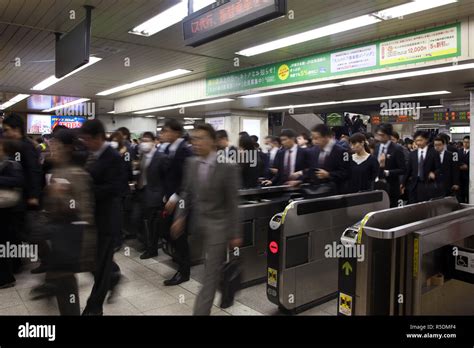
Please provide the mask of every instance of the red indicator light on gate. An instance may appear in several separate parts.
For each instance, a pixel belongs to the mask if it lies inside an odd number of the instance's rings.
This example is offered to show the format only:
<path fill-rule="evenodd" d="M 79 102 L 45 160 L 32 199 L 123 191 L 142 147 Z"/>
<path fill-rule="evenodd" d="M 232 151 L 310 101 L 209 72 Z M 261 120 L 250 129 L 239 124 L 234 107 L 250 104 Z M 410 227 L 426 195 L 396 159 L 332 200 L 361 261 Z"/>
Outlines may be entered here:
<path fill-rule="evenodd" d="M 278 245 L 275 241 L 271 241 L 273 242 L 270 242 L 269 247 L 270 251 L 274 254 L 278 253 Z"/>

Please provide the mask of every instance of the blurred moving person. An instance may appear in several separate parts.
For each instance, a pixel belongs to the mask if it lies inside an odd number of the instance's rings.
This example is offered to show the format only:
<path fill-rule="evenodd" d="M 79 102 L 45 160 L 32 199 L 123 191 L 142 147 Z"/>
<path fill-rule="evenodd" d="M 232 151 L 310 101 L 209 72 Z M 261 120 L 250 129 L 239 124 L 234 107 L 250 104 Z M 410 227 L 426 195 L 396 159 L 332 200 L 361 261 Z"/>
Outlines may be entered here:
<path fill-rule="evenodd" d="M 463 137 L 463 148 L 459 151 L 460 167 L 459 165 L 460 175 L 460 188 L 458 196 L 459 203 L 469 203 L 469 190 L 470 168 L 470 136 Z"/>
<path fill-rule="evenodd" d="M 0 245 L 7 246 L 5 245 L 18 242 L 15 234 L 14 221 L 15 215 L 13 213 L 22 202 L 22 195 L 21 191 L 24 184 L 23 172 L 20 163 L 13 160 L 16 151 L 14 141 L 0 138 L 0 219 L 2 226 L 2 231 L 0 234 Z M 0 289 L 11 287 L 15 286 L 14 267 L 14 260 L 6 257 L 0 257 Z"/>
<path fill-rule="evenodd" d="M 120 231 L 120 225 L 117 220 L 117 216 L 120 216 L 120 203 L 122 187 L 122 177 L 121 173 L 123 166 L 120 156 L 106 141 L 104 125 L 97 119 L 85 121 L 81 129 L 81 136 L 87 148 L 91 152 L 86 164 L 86 169 L 90 174 L 93 180 L 93 190 L 95 194 L 95 209 L 94 213 L 98 236 L 97 251 L 97 265 L 94 275 L 94 284 L 83 315 L 103 315 L 103 304 L 109 290 L 113 292 L 120 279 L 120 268 L 113 260 L 115 242 Z"/>
<path fill-rule="evenodd" d="M 440 196 L 449 196 L 453 195 L 459 191 L 459 154 L 451 152 L 447 148 L 446 138 L 440 134 L 434 140 L 434 148 L 438 154 L 440 163 L 440 167 L 438 175 L 436 179 L 439 187 Z"/>
<path fill-rule="evenodd" d="M 312 129 L 312 135 L 314 147 L 310 149 L 311 157 L 311 163 L 310 170 L 308 174 L 309 180 L 314 184 L 319 185 L 323 184 L 329 186 L 335 193 L 343 193 L 341 188 L 345 180 L 348 179 L 350 170 L 350 157 L 348 151 L 344 148 L 338 145 L 335 140 L 331 131 L 327 125 L 319 124 Z"/>
<path fill-rule="evenodd" d="M 26 126 L 22 117 L 16 114 L 12 114 L 3 119 L 3 137 L 19 142 L 19 150 L 14 159 L 21 164 L 24 177 L 23 202 L 13 213 L 15 215 L 13 219 L 15 231 L 15 243 L 18 244 L 23 240 L 27 240 L 31 241 L 29 231 L 27 220 L 27 210 L 39 210 L 40 206 L 40 199 L 43 183 L 43 175 L 40 163 L 39 154 L 33 144 L 26 136 Z M 45 240 L 37 240 L 39 247 L 39 252 L 42 263 L 30 272 L 34 273 L 41 273 L 46 271 L 46 260 L 48 251 L 48 247 Z M 21 266 L 21 260 L 16 258 L 14 268 L 17 271 Z"/>
<path fill-rule="evenodd" d="M 380 167 L 379 172 L 379 181 L 385 181 L 388 187 L 387 188 L 390 200 L 390 207 L 398 207 L 401 193 L 400 176 L 405 174 L 406 170 L 405 159 L 401 146 L 392 142 L 391 138 L 393 134 L 393 126 L 390 124 L 381 124 L 377 127 L 376 134 L 377 139 L 380 143 L 375 146 L 375 154 L 379 162 Z"/>
<path fill-rule="evenodd" d="M 228 137 L 228 133 L 224 130 L 220 130 L 216 132 L 217 142 L 217 148 L 220 152 L 224 151 L 226 159 L 227 158 L 231 158 L 232 156 L 236 156 L 238 149 L 234 146 L 230 145 L 230 142 Z"/>
<path fill-rule="evenodd" d="M 361 133 L 356 133 L 350 137 L 349 142 L 350 142 L 353 153 L 351 157 L 350 167 L 349 184 L 348 193 L 354 193 L 362 191 L 373 190 L 375 181 L 378 175 L 379 169 L 379 164 L 376 158 L 368 152 L 370 152 L 368 146 L 366 137 Z"/>
<path fill-rule="evenodd" d="M 47 187 L 44 207 L 48 213 L 50 228 L 51 255 L 46 276 L 47 283 L 53 285 L 59 309 L 61 315 L 80 315 L 80 308 L 78 288 L 75 272 L 93 271 L 97 244 L 97 238 L 93 216 L 94 198 L 92 190 L 92 180 L 89 174 L 75 163 L 73 154 L 77 140 L 74 132 L 70 130 L 59 130 L 50 142 L 53 166 L 50 183 Z"/>
<path fill-rule="evenodd" d="M 311 147 L 312 140 L 311 139 L 307 133 L 301 133 L 297 138 L 297 143 L 299 147 L 305 149 Z"/>
<path fill-rule="evenodd" d="M 402 190 L 406 189 L 408 192 L 408 203 L 411 204 L 426 201 L 436 196 L 434 185 L 439 169 L 439 157 L 435 150 L 428 146 L 429 140 L 429 133 L 422 131 L 417 131 L 414 136 L 414 139 L 417 146 L 417 150 L 410 153 L 410 156 Z"/>
<path fill-rule="evenodd" d="M 198 157 L 188 158 L 181 197 L 184 202 L 184 206 L 179 204 L 171 230 L 172 237 L 177 238 L 184 233 L 187 214 L 193 209 L 193 216 L 188 222 L 204 240 L 204 250 L 206 255 L 203 285 L 195 301 L 194 310 L 194 315 L 209 315 L 221 275 L 222 268 L 225 262 L 228 245 L 232 248 L 241 246 L 242 241 L 238 221 L 238 195 L 239 179 L 238 170 L 235 164 L 218 162 L 215 145 L 216 141 L 215 131 L 211 125 L 205 124 L 196 126 L 192 136 L 193 150 Z"/>
<path fill-rule="evenodd" d="M 165 204 L 164 212 L 166 215 L 161 223 L 165 226 L 171 225 L 173 215 L 180 197 L 182 186 L 185 162 L 188 157 L 192 156 L 192 152 L 188 144 L 183 138 L 183 125 L 177 119 L 170 119 L 165 124 L 162 131 L 162 137 L 164 142 L 169 143 L 164 153 L 168 156 L 168 168 L 164 183 L 165 193 L 163 200 Z M 189 280 L 190 274 L 190 266 L 191 262 L 188 241 L 188 234 L 186 231 L 176 238 L 170 238 L 175 252 L 173 256 L 174 260 L 178 263 L 178 270 L 172 278 L 164 281 L 164 286 L 172 286 L 177 285 Z"/>

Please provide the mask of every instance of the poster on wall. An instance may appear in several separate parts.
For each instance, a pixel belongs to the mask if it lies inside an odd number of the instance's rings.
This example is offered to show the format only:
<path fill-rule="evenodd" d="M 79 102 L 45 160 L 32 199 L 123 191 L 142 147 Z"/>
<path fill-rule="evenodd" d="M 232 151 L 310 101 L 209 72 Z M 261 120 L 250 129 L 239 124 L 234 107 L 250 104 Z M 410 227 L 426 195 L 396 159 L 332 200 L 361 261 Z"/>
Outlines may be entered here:
<path fill-rule="evenodd" d="M 86 117 L 68 116 L 55 116 L 47 115 L 27 114 L 27 134 L 50 134 L 56 126 L 61 125 L 66 127 L 70 129 L 80 128 L 85 121 L 86 121 Z"/>
<path fill-rule="evenodd" d="M 225 117 L 215 117 L 211 118 L 207 118 L 206 117 L 205 122 L 213 126 L 213 128 L 217 131 L 226 129 L 225 128 Z"/>

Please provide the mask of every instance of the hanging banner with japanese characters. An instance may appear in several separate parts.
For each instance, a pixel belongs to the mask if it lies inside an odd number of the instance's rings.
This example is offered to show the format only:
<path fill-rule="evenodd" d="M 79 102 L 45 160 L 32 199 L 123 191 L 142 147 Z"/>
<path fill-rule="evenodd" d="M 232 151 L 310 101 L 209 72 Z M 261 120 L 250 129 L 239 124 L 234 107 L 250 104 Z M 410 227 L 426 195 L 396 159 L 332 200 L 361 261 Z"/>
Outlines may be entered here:
<path fill-rule="evenodd" d="M 207 96 L 213 96 L 241 92 L 258 88 L 282 85 L 289 85 L 293 83 L 310 82 L 333 77 L 343 77 L 350 74 L 367 72 L 392 66 L 412 64 L 422 62 L 461 56 L 461 28 L 459 23 L 421 32 L 341 50 L 314 55 L 274 64 L 270 64 L 210 78 L 206 80 Z"/>

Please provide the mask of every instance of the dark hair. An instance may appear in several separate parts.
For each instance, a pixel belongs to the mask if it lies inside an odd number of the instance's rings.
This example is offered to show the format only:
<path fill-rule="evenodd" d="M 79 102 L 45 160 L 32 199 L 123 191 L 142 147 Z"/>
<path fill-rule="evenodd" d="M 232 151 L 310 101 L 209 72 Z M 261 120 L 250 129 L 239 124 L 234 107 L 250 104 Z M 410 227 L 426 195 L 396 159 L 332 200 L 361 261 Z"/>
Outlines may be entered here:
<path fill-rule="evenodd" d="M 361 133 L 354 133 L 349 139 L 350 144 L 362 143 L 364 144 L 364 148 L 366 151 L 366 152 L 370 153 L 370 149 L 368 145 L 367 139 L 365 135 Z"/>
<path fill-rule="evenodd" d="M 392 137 L 393 137 L 398 140 L 400 140 L 400 137 L 398 132 L 394 131 L 392 133 Z"/>
<path fill-rule="evenodd" d="M 444 137 L 440 134 L 439 135 L 435 137 L 434 141 L 441 141 L 445 146 L 446 144 L 446 138 Z"/>
<path fill-rule="evenodd" d="M 372 138 L 374 138 L 374 135 L 370 132 L 366 132 L 365 135 L 365 137 L 369 140 Z"/>
<path fill-rule="evenodd" d="M 311 143 L 311 139 L 309 135 L 307 134 L 309 133 L 303 132 L 302 134 L 301 132 L 299 136 L 303 137 L 307 142 L 308 140 L 308 143 Z"/>
<path fill-rule="evenodd" d="M 426 131 L 420 130 L 416 132 L 415 131 L 414 138 L 415 139 L 420 136 L 428 140 L 430 139 L 430 136 L 428 132 Z"/>
<path fill-rule="evenodd" d="M 153 139 L 151 140 L 155 141 L 155 136 L 152 132 L 146 131 L 148 132 L 144 132 L 141 137 L 142 138 L 146 138 L 144 137 L 148 138 Z"/>
<path fill-rule="evenodd" d="M 451 138 L 448 134 L 444 133 L 441 133 L 437 136 L 442 137 L 445 139 L 445 144 L 448 144 L 450 142 Z"/>
<path fill-rule="evenodd" d="M 3 125 L 6 125 L 13 129 L 20 129 L 22 136 L 25 136 L 25 123 L 23 119 L 20 115 L 12 113 L 3 120 Z"/>
<path fill-rule="evenodd" d="M 103 139 L 105 140 L 106 138 L 104 125 L 103 124 L 100 120 L 96 119 L 86 121 L 82 126 L 81 129 L 81 133 L 95 137 L 99 136 Z"/>
<path fill-rule="evenodd" d="M 259 139 L 259 137 L 255 135 L 252 135 L 251 138 L 254 142 L 254 143 L 258 143 Z"/>
<path fill-rule="evenodd" d="M 168 128 L 173 131 L 175 132 L 179 132 L 181 136 L 182 135 L 184 131 L 182 123 L 176 119 L 168 119 L 165 123 L 163 127 L 164 128 Z"/>
<path fill-rule="evenodd" d="M 76 134 L 77 133 L 72 130 L 65 128 L 67 129 L 61 129 L 54 133 L 53 139 L 57 140 L 63 144 L 66 145 L 75 145 L 77 142 L 77 138 Z"/>
<path fill-rule="evenodd" d="M 293 138 L 293 140 L 297 136 L 295 131 L 292 129 L 283 129 L 280 134 L 280 137 L 284 137 Z"/>
<path fill-rule="evenodd" d="M 281 145 L 281 141 L 279 137 L 278 137 L 270 136 L 272 137 L 267 137 L 271 139 L 271 142 L 276 142 L 280 145 Z"/>
<path fill-rule="evenodd" d="M 130 141 L 131 135 L 130 130 L 128 128 L 124 127 L 121 127 L 117 129 L 117 132 L 120 132 L 125 138 L 125 139 Z"/>
<path fill-rule="evenodd" d="M 69 128 L 63 125 L 59 125 L 59 124 L 57 125 L 53 128 L 52 133 L 53 135 L 61 130 L 68 129 L 69 129 Z"/>
<path fill-rule="evenodd" d="M 466 136 L 462 139 L 465 140 L 470 140 L 470 136 L 468 136 L 470 135 Z"/>
<path fill-rule="evenodd" d="M 382 123 L 377 127 L 376 132 L 381 132 L 386 135 L 391 136 L 393 135 L 393 126 L 390 124 L 386 123 Z"/>
<path fill-rule="evenodd" d="M 228 139 L 228 135 L 227 131 L 223 130 L 220 130 L 216 132 L 216 138 L 219 139 Z"/>
<path fill-rule="evenodd" d="M 248 136 L 250 135 L 246 132 L 244 131 L 239 133 L 239 137 L 244 135 Z"/>
<path fill-rule="evenodd" d="M 7 157 L 13 158 L 16 155 L 14 154 L 20 151 L 21 144 L 18 141 L 0 137 L 0 145 L 3 149 L 3 151 Z"/>
<path fill-rule="evenodd" d="M 255 146 L 255 144 L 252 138 L 248 135 L 244 135 L 240 137 L 239 142 L 239 147 L 245 150 L 254 150 Z"/>
<path fill-rule="evenodd" d="M 119 145 L 119 149 L 123 147 L 124 143 L 124 141 L 125 137 L 123 133 L 119 131 L 115 131 L 110 135 L 109 139 L 112 140 L 115 138 L 116 138 Z"/>
<path fill-rule="evenodd" d="M 203 124 L 199 124 L 195 126 L 195 130 L 200 130 L 205 132 L 208 133 L 209 137 L 213 140 L 215 141 L 217 137 L 216 136 L 216 132 L 212 125 L 211 125 L 207 123 Z"/>
<path fill-rule="evenodd" d="M 322 136 L 324 137 L 328 137 L 332 135 L 332 133 L 330 129 L 327 125 L 323 124 L 318 124 L 312 128 L 312 132 L 318 133 Z"/>

